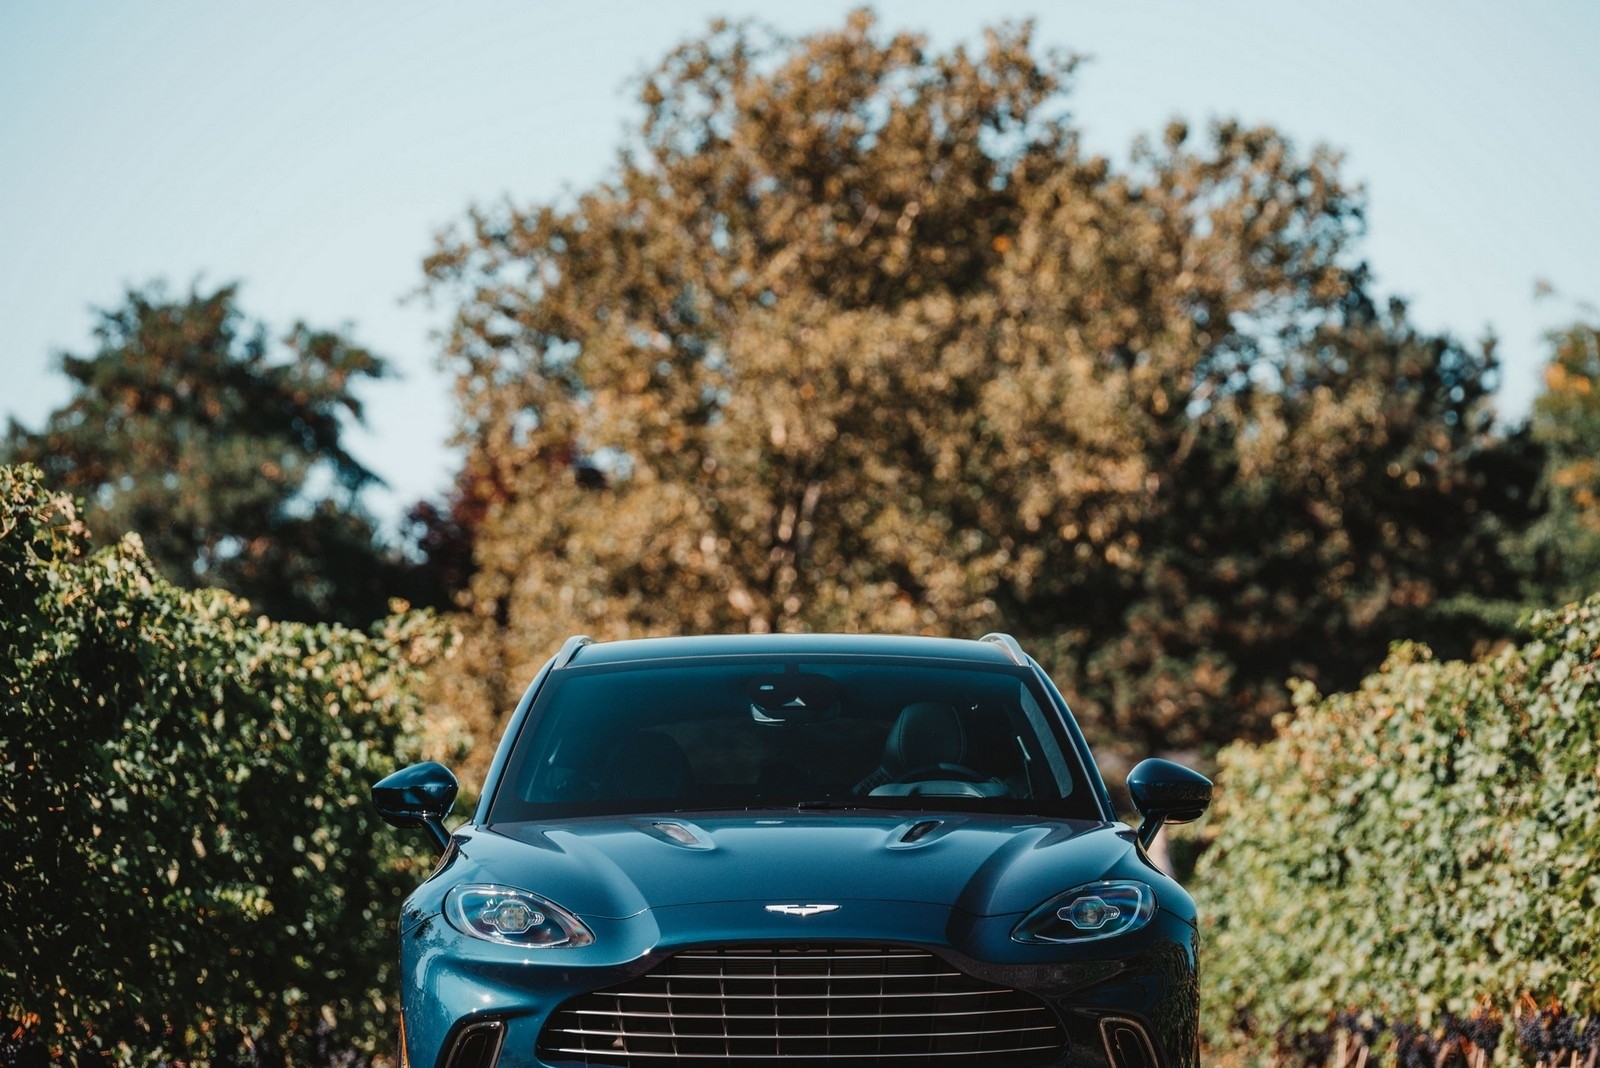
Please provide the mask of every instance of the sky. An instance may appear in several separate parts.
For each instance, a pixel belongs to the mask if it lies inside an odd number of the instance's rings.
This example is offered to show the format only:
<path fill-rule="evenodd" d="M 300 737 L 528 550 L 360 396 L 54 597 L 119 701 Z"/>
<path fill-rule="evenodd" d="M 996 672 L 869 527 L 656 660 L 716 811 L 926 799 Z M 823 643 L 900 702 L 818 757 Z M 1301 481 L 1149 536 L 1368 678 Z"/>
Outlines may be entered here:
<path fill-rule="evenodd" d="M 719 16 L 754 17 L 794 34 L 839 25 L 854 3 L 764 4 L 731 0 L 428 3 L 400 0 L 242 4 L 0 0 L 0 415 L 36 428 L 69 394 L 56 354 L 92 352 L 93 309 L 116 307 L 128 289 L 163 279 L 174 293 L 238 280 L 242 308 L 280 333 L 297 319 L 318 327 L 348 326 L 356 340 L 387 357 L 403 377 L 364 387 L 368 424 L 351 435 L 351 449 L 390 484 L 371 504 L 391 522 L 415 500 L 442 494 L 451 473 L 449 383 L 436 364 L 447 310 L 419 296 L 422 257 L 473 204 L 546 202 L 603 180 L 639 111 L 633 83 L 672 46 Z M 1089 149 L 1123 160 L 1133 139 L 1180 115 L 1193 125 L 1224 117 L 1279 126 L 1305 148 L 1324 143 L 1344 151 L 1346 172 L 1369 196 L 1367 254 L 1381 293 L 1406 298 L 1419 325 L 1474 341 L 1494 332 L 1505 369 L 1499 404 L 1503 420 L 1521 419 L 1539 388 L 1545 333 L 1600 303 L 1600 4 L 1585 0 L 1519 3 L 1230 0 L 918 2 L 875 4 L 885 26 L 927 31 L 936 47 L 977 38 L 986 23 L 1034 17 L 1040 42 L 1087 55 L 1071 103 Z M 1541 279 L 1559 295 L 1534 299 Z"/>

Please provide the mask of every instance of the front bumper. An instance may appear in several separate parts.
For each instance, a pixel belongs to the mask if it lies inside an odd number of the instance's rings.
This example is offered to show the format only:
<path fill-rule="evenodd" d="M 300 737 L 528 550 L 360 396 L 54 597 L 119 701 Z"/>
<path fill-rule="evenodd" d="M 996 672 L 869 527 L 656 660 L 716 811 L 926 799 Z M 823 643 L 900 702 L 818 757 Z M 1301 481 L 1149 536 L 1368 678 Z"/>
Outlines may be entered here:
<path fill-rule="evenodd" d="M 1109 1065 L 1107 1044 L 1128 1043 L 1130 1030 L 1148 1035 L 1155 1062 L 1168 1068 L 1194 1068 L 1198 1063 L 1196 1043 L 1198 1003 L 1195 930 L 1180 918 L 1159 909 L 1148 925 L 1130 935 L 1075 945 L 1023 945 L 1009 938 L 1021 916 L 974 917 L 939 906 L 901 902 L 844 902 L 837 912 L 799 918 L 765 912 L 763 902 L 721 902 L 648 910 L 619 921 L 584 918 L 596 936 L 593 945 L 575 949 L 526 950 L 465 937 L 437 915 L 420 920 L 402 935 L 403 1041 L 410 1068 L 446 1068 L 444 1054 L 465 1040 L 488 1053 L 472 1061 L 502 1068 L 541 1068 L 562 1062 L 542 1060 L 536 1055 L 540 1034 L 552 1013 L 573 996 L 625 984 L 650 972 L 679 951 L 722 946 L 843 945 L 895 946 L 925 950 L 974 979 L 1033 994 L 1057 1014 L 1066 1036 L 1065 1053 L 1053 1063 L 1068 1068 Z"/>

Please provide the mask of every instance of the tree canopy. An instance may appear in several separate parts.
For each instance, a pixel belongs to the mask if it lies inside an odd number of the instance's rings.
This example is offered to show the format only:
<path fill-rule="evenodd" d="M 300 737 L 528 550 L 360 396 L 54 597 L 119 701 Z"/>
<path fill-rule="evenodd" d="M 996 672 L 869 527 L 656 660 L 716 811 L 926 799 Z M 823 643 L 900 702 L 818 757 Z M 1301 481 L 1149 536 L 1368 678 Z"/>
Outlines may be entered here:
<path fill-rule="evenodd" d="M 1414 328 L 1401 305 L 1376 302 L 1359 251 L 1364 202 L 1329 150 L 1300 151 L 1275 130 L 1221 123 L 1199 138 L 1176 122 L 1121 164 L 1083 151 L 1067 106 L 1076 61 L 1037 53 L 1026 25 L 990 30 L 982 47 L 935 52 L 916 34 L 885 34 L 861 11 L 841 29 L 790 41 L 749 25 L 723 25 L 675 50 L 643 84 L 638 132 L 609 179 L 560 204 L 476 209 L 426 263 L 433 289 L 457 308 L 446 359 L 456 375 L 466 462 L 462 493 L 481 508 L 469 604 L 483 625 L 451 699 L 488 714 L 508 699 L 565 634 L 816 629 L 1018 633 L 1042 655 L 1091 725 L 1143 748 L 1199 746 L 1264 729 L 1292 673 L 1336 685 L 1353 680 L 1426 616 L 1437 645 L 1471 637 L 1446 595 L 1501 596 L 1506 568 L 1475 515 L 1507 488 L 1487 477 L 1494 355 Z"/>
<path fill-rule="evenodd" d="M 1600 327 L 1580 319 L 1549 336 L 1551 354 L 1544 371 L 1545 390 L 1535 401 L 1525 434 L 1542 461 L 1537 508 L 1530 524 L 1513 535 L 1514 552 L 1530 578 L 1530 598 L 1554 603 L 1579 599 L 1600 590 Z"/>
<path fill-rule="evenodd" d="M 346 449 L 344 430 L 364 414 L 357 386 L 388 374 L 385 361 L 342 335 L 296 323 L 276 347 L 263 324 L 249 322 L 238 307 L 236 286 L 171 298 L 159 287 L 129 291 L 122 306 L 99 312 L 96 352 L 87 356 L 62 354 L 61 369 L 74 383 L 73 398 L 36 432 L 11 422 L 0 456 L 41 466 L 52 485 L 87 499 L 87 523 L 106 542 L 132 531 L 143 534 L 152 562 L 171 580 L 186 587 L 219 586 L 249 598 L 258 610 L 279 618 L 365 624 L 385 614 L 388 598 L 402 592 L 402 569 L 378 540 L 374 523 L 361 507 L 361 495 L 378 477 Z"/>

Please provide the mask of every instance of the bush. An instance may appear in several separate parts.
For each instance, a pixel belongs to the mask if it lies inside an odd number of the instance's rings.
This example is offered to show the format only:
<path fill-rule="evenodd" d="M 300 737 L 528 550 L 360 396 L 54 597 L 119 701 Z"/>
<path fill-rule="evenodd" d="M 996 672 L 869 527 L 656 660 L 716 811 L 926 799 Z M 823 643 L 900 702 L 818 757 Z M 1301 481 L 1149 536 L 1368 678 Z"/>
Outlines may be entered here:
<path fill-rule="evenodd" d="M 414 749 L 419 668 L 443 650 L 441 630 L 423 615 L 395 615 L 366 634 L 338 627 L 276 623 L 252 614 L 247 603 L 220 591 L 182 591 L 158 577 L 134 536 L 91 555 L 73 501 L 45 489 L 36 468 L 0 468 L 0 844 L 0 1011 L 67 1060 L 95 1051 L 119 1063 L 203 1060 L 258 1063 L 326 1059 L 330 1030 L 346 1048 L 369 1052 L 388 1042 L 396 905 L 428 861 L 380 823 L 367 798 L 368 786 Z"/>
<path fill-rule="evenodd" d="M 1569 1023 L 1600 1012 L 1600 791 L 1600 601 L 1599 597 L 1533 618 L 1533 641 L 1476 663 L 1437 662 L 1422 645 L 1400 645 L 1357 692 L 1324 698 L 1302 685 L 1275 741 L 1260 748 L 1237 744 L 1222 754 L 1215 843 L 1202 860 L 1197 878 L 1206 927 L 1206 1030 L 1219 1047 L 1242 1041 L 1261 1055 L 1336 1028 L 1335 1015 L 1410 1021 L 1425 1034 L 1446 1034 L 1450 1021 L 1520 1019 L 1525 1032 L 1529 1004 L 1561 1003 Z M 1413 1024 L 1394 1025 L 1394 1045 L 1404 1045 Z M 1523 1035 L 1519 1055 L 1539 1056 Z M 1514 1056 L 1503 1042 L 1497 1059 Z"/>

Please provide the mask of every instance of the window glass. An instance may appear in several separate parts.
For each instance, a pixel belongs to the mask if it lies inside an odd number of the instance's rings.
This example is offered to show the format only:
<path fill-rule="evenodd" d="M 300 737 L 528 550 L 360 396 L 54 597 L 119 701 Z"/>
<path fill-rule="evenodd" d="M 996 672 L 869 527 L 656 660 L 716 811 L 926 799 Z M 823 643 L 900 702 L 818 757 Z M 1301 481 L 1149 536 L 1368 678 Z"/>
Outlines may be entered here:
<path fill-rule="evenodd" d="M 565 669 L 547 681 L 507 765 L 506 776 L 491 805 L 491 823 L 587 814 L 796 807 L 930 809 L 1014 812 L 1097 818 L 1097 810 L 1034 677 L 1026 670 L 855 658 L 833 659 L 706 659 Z"/>

